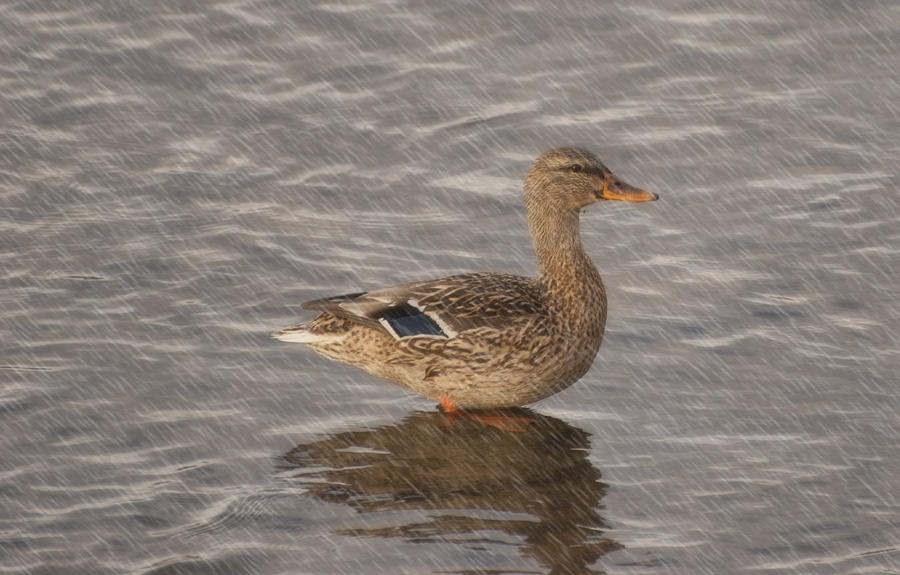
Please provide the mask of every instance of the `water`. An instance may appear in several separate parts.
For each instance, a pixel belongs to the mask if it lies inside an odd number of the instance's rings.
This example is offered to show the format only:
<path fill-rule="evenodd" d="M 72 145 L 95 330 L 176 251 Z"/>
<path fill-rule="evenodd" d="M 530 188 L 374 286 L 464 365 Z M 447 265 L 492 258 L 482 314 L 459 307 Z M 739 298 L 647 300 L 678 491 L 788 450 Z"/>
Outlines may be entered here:
<path fill-rule="evenodd" d="M 900 7 L 895 3 L 713 3 L 654 1 L 562 6 L 428 3 L 24 2 L 0 7 L 3 47 L 0 57 L 0 278 L 0 573 L 816 573 L 900 573 L 900 402 L 897 395 L 900 247 L 897 162 L 900 127 Z M 530 407 L 536 424 L 525 435 L 443 418 L 430 401 L 267 336 L 269 332 L 310 316 L 298 308 L 307 299 L 467 271 L 536 272 L 521 206 L 521 179 L 540 151 L 567 143 L 587 146 L 625 180 L 660 193 L 657 204 L 595 206 L 582 217 L 585 244 L 607 281 L 611 310 L 605 342 L 590 374 L 566 391 Z"/>

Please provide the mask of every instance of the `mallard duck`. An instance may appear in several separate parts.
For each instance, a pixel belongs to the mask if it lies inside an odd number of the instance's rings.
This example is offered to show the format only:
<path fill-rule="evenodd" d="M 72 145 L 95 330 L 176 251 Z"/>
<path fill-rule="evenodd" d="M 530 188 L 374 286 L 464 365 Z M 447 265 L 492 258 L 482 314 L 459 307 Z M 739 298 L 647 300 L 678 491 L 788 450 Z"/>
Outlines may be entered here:
<path fill-rule="evenodd" d="M 602 342 L 608 302 L 601 277 L 583 248 L 579 230 L 579 213 L 586 205 L 605 200 L 644 202 L 659 199 L 655 194 L 630 186 L 614 175 L 590 151 L 568 147 L 549 150 L 536 159 L 524 182 L 524 199 L 529 229 L 541 271 L 536 279 L 502 273 L 478 272 L 309 301 L 301 307 L 322 312 L 315 319 L 275 332 L 273 337 L 283 341 L 304 343 L 324 357 L 355 366 L 442 404 L 445 411 L 498 408 L 526 405 L 565 389 L 587 372 Z"/>

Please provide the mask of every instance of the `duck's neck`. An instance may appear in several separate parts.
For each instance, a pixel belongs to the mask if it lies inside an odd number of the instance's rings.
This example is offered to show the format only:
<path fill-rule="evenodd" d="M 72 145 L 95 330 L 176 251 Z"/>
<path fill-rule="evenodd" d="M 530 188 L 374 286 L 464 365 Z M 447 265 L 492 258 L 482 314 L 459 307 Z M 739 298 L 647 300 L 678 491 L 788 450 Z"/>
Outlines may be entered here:
<path fill-rule="evenodd" d="M 580 235 L 578 210 L 560 209 L 526 198 L 526 209 L 529 227 L 534 247 L 541 270 L 541 279 L 552 283 L 559 289 L 569 288 L 580 291 L 584 286 L 579 284 L 601 284 L 599 274 L 583 248 Z"/>

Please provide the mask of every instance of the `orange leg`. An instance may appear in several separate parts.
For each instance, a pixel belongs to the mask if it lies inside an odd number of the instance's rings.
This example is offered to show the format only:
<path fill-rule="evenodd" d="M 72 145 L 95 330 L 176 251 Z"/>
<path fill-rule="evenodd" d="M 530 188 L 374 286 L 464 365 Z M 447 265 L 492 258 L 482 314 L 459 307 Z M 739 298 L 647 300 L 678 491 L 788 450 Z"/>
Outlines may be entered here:
<path fill-rule="evenodd" d="M 453 404 L 450 398 L 446 395 L 442 395 L 440 399 L 440 405 L 442 409 L 445 413 L 452 414 L 458 413 L 458 411 Z"/>
<path fill-rule="evenodd" d="M 447 395 L 442 395 L 440 399 L 440 404 L 442 411 L 452 417 L 459 415 L 485 424 L 494 427 L 508 431 L 521 432 L 526 431 L 528 424 L 534 421 L 532 418 L 513 416 L 505 413 L 501 410 L 493 410 L 481 412 L 465 411 L 458 410 Z M 452 418 L 447 421 L 452 424 Z"/>

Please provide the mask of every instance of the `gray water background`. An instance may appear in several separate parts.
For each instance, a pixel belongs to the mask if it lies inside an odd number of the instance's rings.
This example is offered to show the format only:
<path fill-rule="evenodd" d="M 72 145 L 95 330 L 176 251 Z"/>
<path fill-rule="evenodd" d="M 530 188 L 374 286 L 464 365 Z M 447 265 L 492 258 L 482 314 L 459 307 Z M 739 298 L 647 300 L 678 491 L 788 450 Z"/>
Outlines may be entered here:
<path fill-rule="evenodd" d="M 0 573 L 807 573 L 900 574 L 900 451 L 898 326 L 900 99 L 900 5 L 896 2 L 730 2 L 672 1 L 536 3 L 362 2 L 11 2 L 0 11 Z M 592 370 L 573 387 L 533 406 L 534 430 L 520 435 L 442 418 L 432 403 L 361 372 L 269 338 L 269 332 L 311 316 L 298 307 L 306 299 L 475 270 L 537 273 L 521 206 L 521 182 L 532 160 L 546 148 L 570 144 L 588 146 L 623 179 L 661 194 L 657 204 L 593 206 L 581 217 L 584 240 L 607 284 L 610 308 L 606 339 Z"/>

